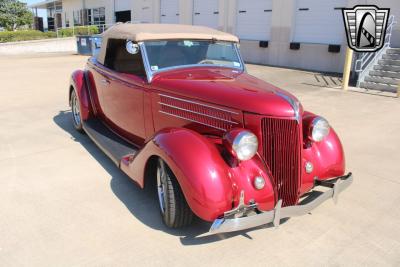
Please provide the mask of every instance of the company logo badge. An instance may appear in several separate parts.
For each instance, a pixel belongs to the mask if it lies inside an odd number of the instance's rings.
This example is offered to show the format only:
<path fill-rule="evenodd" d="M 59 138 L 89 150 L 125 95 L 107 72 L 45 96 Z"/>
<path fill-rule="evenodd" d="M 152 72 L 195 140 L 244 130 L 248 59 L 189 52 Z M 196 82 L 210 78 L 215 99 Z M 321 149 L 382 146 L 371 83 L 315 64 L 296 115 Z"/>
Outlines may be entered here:
<path fill-rule="evenodd" d="M 386 8 L 379 8 L 373 5 L 360 6 L 360 5 L 350 9 L 346 8 L 342 9 L 348 44 L 351 49 L 360 52 L 374 52 L 382 48 L 384 43 L 387 25 L 390 9 Z"/>

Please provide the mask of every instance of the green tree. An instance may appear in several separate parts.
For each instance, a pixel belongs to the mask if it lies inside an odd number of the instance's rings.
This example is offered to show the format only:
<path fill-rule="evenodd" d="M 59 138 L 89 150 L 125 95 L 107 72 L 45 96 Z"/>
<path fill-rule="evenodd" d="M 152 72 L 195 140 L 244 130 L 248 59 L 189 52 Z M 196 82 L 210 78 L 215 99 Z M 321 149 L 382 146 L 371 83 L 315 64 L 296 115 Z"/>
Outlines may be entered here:
<path fill-rule="evenodd" d="M 0 25 L 8 30 L 16 30 L 19 26 L 31 25 L 33 18 L 33 14 L 28 8 L 26 3 L 23 3 L 17 0 L 0 0 Z"/>

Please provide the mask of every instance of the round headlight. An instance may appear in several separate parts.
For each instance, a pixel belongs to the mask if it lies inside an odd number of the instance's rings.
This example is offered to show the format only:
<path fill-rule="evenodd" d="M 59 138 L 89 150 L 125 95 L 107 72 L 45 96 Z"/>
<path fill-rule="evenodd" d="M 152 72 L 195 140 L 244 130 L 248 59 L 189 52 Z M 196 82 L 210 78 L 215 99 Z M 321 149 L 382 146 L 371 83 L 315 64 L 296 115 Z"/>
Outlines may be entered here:
<path fill-rule="evenodd" d="M 246 130 L 243 130 L 235 137 L 232 143 L 232 148 L 235 153 L 237 158 L 240 160 L 248 160 L 252 158 L 256 153 L 258 149 L 258 140 L 256 136 L 251 132 Z"/>
<path fill-rule="evenodd" d="M 327 120 L 321 117 L 318 117 L 312 120 L 310 132 L 311 132 L 311 139 L 314 141 L 319 142 L 321 141 L 329 134 L 330 130 L 330 126 Z"/>

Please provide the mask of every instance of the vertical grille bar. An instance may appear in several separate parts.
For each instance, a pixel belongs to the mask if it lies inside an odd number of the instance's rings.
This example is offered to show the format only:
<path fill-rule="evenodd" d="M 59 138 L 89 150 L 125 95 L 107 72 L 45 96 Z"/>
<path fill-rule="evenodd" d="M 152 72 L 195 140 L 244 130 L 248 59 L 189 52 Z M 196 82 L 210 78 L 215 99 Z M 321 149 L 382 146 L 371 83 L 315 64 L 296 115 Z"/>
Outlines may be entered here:
<path fill-rule="evenodd" d="M 300 141 L 300 128 L 296 120 L 268 118 L 263 118 L 261 123 L 262 128 L 263 148 L 263 156 L 266 162 L 270 167 L 277 190 L 279 199 L 282 199 L 283 206 L 288 206 L 297 204 L 298 198 L 298 192 L 301 178 L 300 175 L 301 152 Z"/>

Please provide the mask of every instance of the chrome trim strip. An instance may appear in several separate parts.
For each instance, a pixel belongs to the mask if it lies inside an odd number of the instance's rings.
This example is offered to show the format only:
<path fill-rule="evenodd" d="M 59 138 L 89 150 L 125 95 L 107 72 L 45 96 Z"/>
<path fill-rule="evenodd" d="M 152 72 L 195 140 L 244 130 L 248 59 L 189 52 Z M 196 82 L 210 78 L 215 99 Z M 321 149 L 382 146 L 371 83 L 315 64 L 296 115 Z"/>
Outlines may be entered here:
<path fill-rule="evenodd" d="M 300 122 L 300 103 L 292 98 L 286 95 L 279 92 L 275 93 L 287 101 L 292 107 L 294 111 L 295 115 L 294 117 L 299 124 Z"/>
<path fill-rule="evenodd" d="M 187 65 L 182 65 L 178 66 L 168 67 L 152 72 L 154 76 L 154 74 L 156 74 L 172 70 L 182 69 L 189 68 L 200 67 L 198 68 L 205 67 L 217 67 L 231 69 L 237 71 L 239 71 L 238 70 L 243 72 L 244 71 L 243 68 L 229 67 L 224 65 L 216 64 L 189 64 Z"/>
<path fill-rule="evenodd" d="M 152 83 L 151 82 L 153 78 L 153 74 L 151 70 L 150 64 L 149 62 L 147 53 L 146 48 L 143 42 L 139 42 L 138 44 L 140 48 L 144 65 L 148 82 L 148 83 Z"/>
<path fill-rule="evenodd" d="M 239 113 L 225 109 L 211 106 L 206 104 L 204 104 L 197 102 L 180 98 L 174 97 L 167 95 L 163 94 L 159 94 L 159 96 L 162 96 L 167 98 L 174 99 L 180 101 L 185 102 L 202 106 L 209 108 L 226 112 L 238 115 Z"/>
<path fill-rule="evenodd" d="M 225 131 L 226 133 L 227 129 L 220 128 L 215 126 L 210 125 L 197 121 L 187 118 L 186 118 L 173 114 L 159 110 L 160 113 L 164 114 L 178 118 L 190 121 L 196 123 L 198 123 L 205 126 L 213 128 L 224 131 Z"/>
<path fill-rule="evenodd" d="M 207 114 L 201 113 L 186 109 L 171 105 L 160 102 L 158 102 L 158 104 L 172 108 L 178 109 L 179 110 L 188 112 L 199 115 L 214 119 L 222 121 L 228 123 L 233 124 L 237 124 L 239 123 L 229 120 L 228 120 L 221 118 L 215 117 Z"/>
<path fill-rule="evenodd" d="M 242 57 L 240 51 L 238 44 L 236 44 L 235 45 L 234 44 L 235 50 L 238 56 L 242 67 L 241 69 L 242 71 L 247 73 L 247 69 L 244 62 Z"/>

